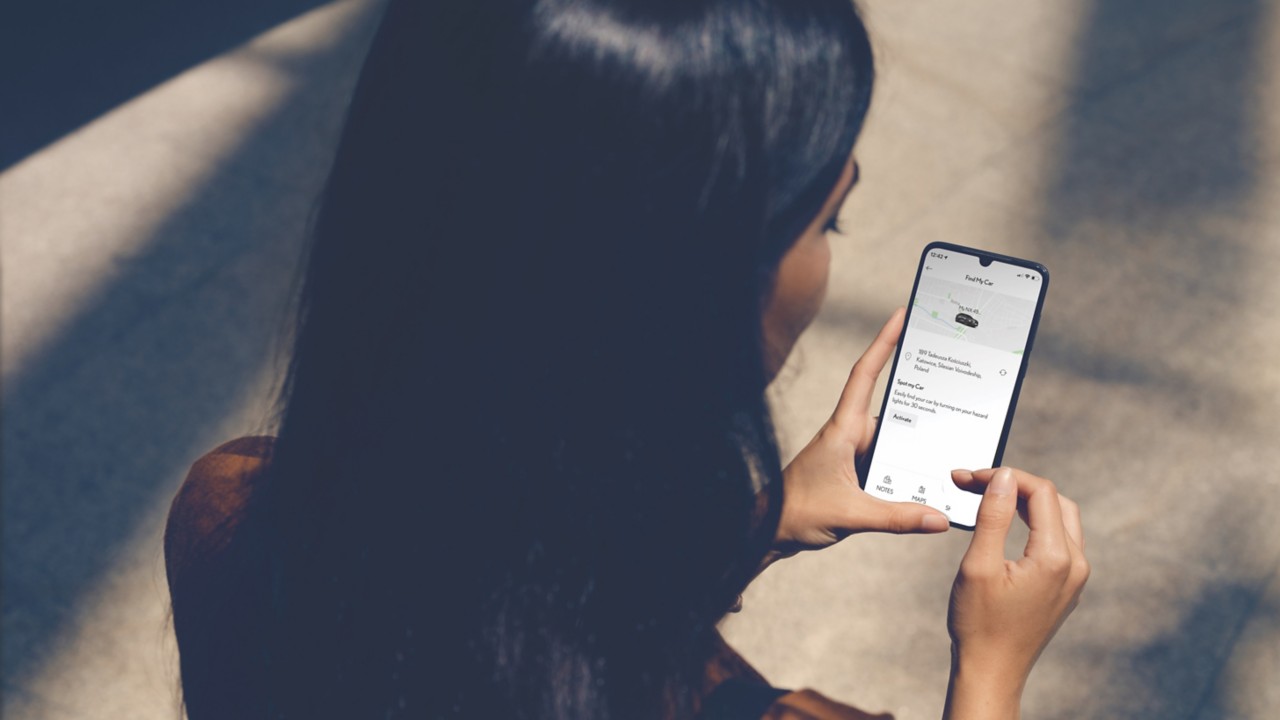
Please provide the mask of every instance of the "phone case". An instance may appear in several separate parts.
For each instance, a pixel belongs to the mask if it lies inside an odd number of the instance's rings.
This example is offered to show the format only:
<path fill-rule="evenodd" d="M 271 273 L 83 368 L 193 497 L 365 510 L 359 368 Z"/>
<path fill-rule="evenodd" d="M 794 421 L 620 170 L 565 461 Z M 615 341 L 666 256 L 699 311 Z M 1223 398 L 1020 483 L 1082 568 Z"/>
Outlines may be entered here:
<path fill-rule="evenodd" d="M 979 257 L 980 261 L 998 262 L 1034 270 L 1042 276 L 1042 283 L 1036 301 L 1026 343 L 1023 349 L 1021 360 L 1009 401 L 1008 407 L 998 444 L 991 462 L 992 467 L 999 466 L 1002 461 L 1018 400 L 1036 336 L 1049 283 L 1049 271 L 1041 264 L 1028 260 L 946 242 L 931 242 L 922 250 L 907 308 L 914 307 L 921 278 L 931 251 L 939 250 Z M 870 447 L 863 461 L 859 463 L 858 472 L 860 486 L 865 489 L 869 470 L 877 448 L 883 423 L 878 424 Z M 891 386 L 897 376 L 899 362 L 910 318 L 909 314 L 894 352 L 889 378 Z M 886 390 L 878 417 L 883 418 L 887 412 L 891 393 Z M 951 526 L 973 531 L 973 526 L 952 521 Z"/>

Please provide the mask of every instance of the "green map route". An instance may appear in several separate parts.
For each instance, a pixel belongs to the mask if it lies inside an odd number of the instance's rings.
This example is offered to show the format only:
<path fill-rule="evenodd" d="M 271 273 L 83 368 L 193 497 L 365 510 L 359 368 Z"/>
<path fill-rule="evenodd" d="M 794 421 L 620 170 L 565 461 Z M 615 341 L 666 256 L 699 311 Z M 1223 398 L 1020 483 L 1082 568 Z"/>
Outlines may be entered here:
<path fill-rule="evenodd" d="M 1022 354 L 1035 309 L 1035 302 L 992 291 L 984 287 L 922 276 L 916 292 L 915 301 L 910 313 L 909 327 L 945 336 L 961 342 L 969 342 L 1012 353 Z"/>

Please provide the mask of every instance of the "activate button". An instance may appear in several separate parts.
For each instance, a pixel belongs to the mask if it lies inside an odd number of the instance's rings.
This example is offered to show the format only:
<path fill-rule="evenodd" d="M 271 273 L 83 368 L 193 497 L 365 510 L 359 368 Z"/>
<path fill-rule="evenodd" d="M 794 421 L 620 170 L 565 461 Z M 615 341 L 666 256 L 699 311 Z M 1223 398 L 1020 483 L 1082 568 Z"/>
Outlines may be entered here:
<path fill-rule="evenodd" d="M 889 413 L 889 420 L 898 424 L 914 429 L 918 423 L 918 415 L 898 410 L 894 410 Z"/>

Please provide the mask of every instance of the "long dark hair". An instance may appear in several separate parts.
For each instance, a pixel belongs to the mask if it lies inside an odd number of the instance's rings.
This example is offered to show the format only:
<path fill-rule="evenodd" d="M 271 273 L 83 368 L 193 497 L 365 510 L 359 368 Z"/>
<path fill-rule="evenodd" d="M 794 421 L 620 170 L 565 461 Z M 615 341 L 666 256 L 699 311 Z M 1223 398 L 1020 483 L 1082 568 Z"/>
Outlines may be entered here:
<path fill-rule="evenodd" d="M 366 63 L 315 225 L 280 433 L 258 513 L 273 579 L 265 599 L 260 709 L 270 718 L 477 717 L 579 718 L 681 716 L 691 712 L 716 623 L 753 574 L 769 546 L 780 508 L 781 472 L 767 405 L 761 316 L 779 260 L 823 206 L 850 154 L 869 102 L 873 61 L 866 32 L 849 0 L 439 0 L 391 3 Z"/>

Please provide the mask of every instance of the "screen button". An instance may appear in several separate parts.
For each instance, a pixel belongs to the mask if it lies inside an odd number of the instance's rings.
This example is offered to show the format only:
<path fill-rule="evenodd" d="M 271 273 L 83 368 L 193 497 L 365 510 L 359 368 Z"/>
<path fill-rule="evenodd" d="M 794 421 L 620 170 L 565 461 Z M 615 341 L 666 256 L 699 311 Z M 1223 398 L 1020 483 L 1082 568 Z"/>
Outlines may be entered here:
<path fill-rule="evenodd" d="M 914 489 L 910 496 L 910 500 L 922 504 L 929 504 L 928 494 L 926 486 L 921 485 Z"/>
<path fill-rule="evenodd" d="M 888 415 L 890 421 L 900 425 L 914 429 L 918 424 L 918 415 L 900 410 L 891 410 Z"/>

